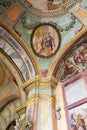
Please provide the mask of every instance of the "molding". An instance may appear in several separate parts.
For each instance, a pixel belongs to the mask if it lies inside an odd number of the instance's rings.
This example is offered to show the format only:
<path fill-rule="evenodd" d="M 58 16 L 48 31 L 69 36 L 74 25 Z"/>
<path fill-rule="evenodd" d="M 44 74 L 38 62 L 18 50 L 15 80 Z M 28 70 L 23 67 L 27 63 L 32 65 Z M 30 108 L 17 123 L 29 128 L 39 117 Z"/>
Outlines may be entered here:
<path fill-rule="evenodd" d="M 0 38 L 6 42 L 9 46 L 11 46 L 18 55 L 19 57 L 20 55 L 20 58 L 22 61 L 27 71 L 28 71 L 28 67 L 27 67 L 26 63 L 20 53 L 18 52 L 17 51 L 14 47 L 14 46 L 11 45 L 7 40 L 8 39 L 6 39 L 2 36 L 0 36 Z M 13 60 L 10 56 L 11 55 L 8 55 L 7 52 L 5 52 L 7 55 L 7 58 L 8 56 L 11 60 L 11 62 L 12 60 L 14 64 L 18 67 L 17 65 Z M 28 72 L 28 76 L 29 78 L 29 74 Z M 4 51 L 3 48 L 2 50 Z M 18 69 L 20 70 L 19 67 Z M 22 73 L 21 70 L 20 72 Z"/>
<path fill-rule="evenodd" d="M 30 127 L 27 129 L 31 130 L 34 130 L 32 129 L 33 127 L 33 123 L 27 119 L 23 119 L 23 120 L 19 122 L 21 127 L 20 126 L 20 130 L 24 130 L 28 128 L 26 128 L 26 126 Z"/>
<path fill-rule="evenodd" d="M 53 17 L 63 15 L 65 14 L 73 7 L 78 3 L 79 3 L 83 0 L 73 0 L 75 1 L 71 0 L 67 0 L 64 4 L 63 2 L 60 7 L 57 8 L 59 9 L 49 10 L 43 10 L 34 8 L 31 4 L 32 3 L 27 2 L 29 1 L 22 0 L 18 0 L 20 3 L 21 4 L 29 11 L 29 13 L 38 17 Z"/>
<path fill-rule="evenodd" d="M 35 96 L 33 96 L 30 98 L 29 99 L 26 103 L 26 106 L 29 106 L 35 103 L 37 103 L 41 100 L 43 99 L 48 100 L 51 102 L 55 102 L 56 100 L 54 99 L 56 98 L 51 95 L 41 94 L 42 95 L 37 96 L 39 95 Z"/>
<path fill-rule="evenodd" d="M 34 77 L 30 80 L 29 80 L 21 86 L 24 90 L 26 93 L 27 93 L 33 89 L 34 88 L 55 88 L 57 85 L 58 81 L 55 77 L 51 76 L 53 77 L 41 77 L 38 75 Z"/>
<path fill-rule="evenodd" d="M 26 113 L 26 107 L 24 106 L 25 107 L 20 107 L 16 109 L 16 113 L 17 112 L 19 116 L 25 113 Z"/>
<path fill-rule="evenodd" d="M 54 97 L 50 95 L 40 95 L 38 96 L 39 95 L 35 96 L 34 98 L 34 96 L 30 98 L 29 97 L 29 101 L 28 99 L 24 104 L 22 104 L 18 107 L 16 109 L 16 113 L 17 111 L 18 115 L 23 115 L 21 114 L 26 113 L 26 110 L 27 106 L 32 106 L 30 105 L 36 104 L 41 100 L 49 100 L 50 103 L 55 103 L 56 101 L 55 97 Z"/>

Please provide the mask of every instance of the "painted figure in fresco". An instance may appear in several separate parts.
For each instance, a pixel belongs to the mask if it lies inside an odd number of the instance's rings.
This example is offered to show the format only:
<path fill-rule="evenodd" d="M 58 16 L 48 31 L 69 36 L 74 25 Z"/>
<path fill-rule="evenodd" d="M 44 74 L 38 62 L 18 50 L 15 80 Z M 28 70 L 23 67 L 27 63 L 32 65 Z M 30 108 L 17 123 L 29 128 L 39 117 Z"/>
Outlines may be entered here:
<path fill-rule="evenodd" d="M 73 61 L 74 60 L 76 65 L 79 72 L 83 70 L 84 70 L 87 65 L 87 47 L 84 45 L 78 48 L 80 49 L 76 51 L 73 57 Z"/>
<path fill-rule="evenodd" d="M 85 45 L 79 47 L 79 50 L 76 51 L 74 55 L 74 60 L 77 65 L 82 64 L 83 67 L 85 63 L 86 65 L 87 63 L 87 43 L 83 44 Z"/>
<path fill-rule="evenodd" d="M 76 130 L 86 130 L 85 122 L 81 115 L 79 113 L 77 120 L 77 127 L 78 129 Z"/>
<path fill-rule="evenodd" d="M 65 59 L 63 65 L 64 70 L 62 76 L 61 75 L 61 80 L 65 79 L 68 75 L 72 75 L 71 74 L 76 72 L 77 68 L 73 60 L 73 57 L 68 57 L 70 58 Z"/>
<path fill-rule="evenodd" d="M 83 54 L 83 58 L 84 66 L 87 67 L 87 42 L 85 46 L 84 44 Z"/>
<path fill-rule="evenodd" d="M 85 44 L 79 47 L 73 52 L 72 51 L 72 55 L 65 59 L 63 63 L 62 64 L 61 69 L 63 66 L 63 72 L 60 79 L 63 80 L 69 76 L 78 72 L 80 72 L 86 68 L 87 66 L 87 43 L 85 43 Z"/>
<path fill-rule="evenodd" d="M 44 41 L 45 45 L 47 49 L 47 54 L 50 55 L 53 53 L 54 45 L 55 47 L 54 38 L 50 35 L 50 31 L 49 33 L 48 31 L 47 36 Z"/>
<path fill-rule="evenodd" d="M 35 42 L 34 46 L 36 53 L 39 53 L 37 54 L 41 53 L 42 49 L 42 46 L 43 42 L 42 44 L 43 40 L 42 33 L 42 29 L 38 28 L 40 29 L 37 29 L 37 30 L 34 35 L 35 35 L 35 37 L 34 41 L 35 39 L 34 44 Z"/>
<path fill-rule="evenodd" d="M 72 113 L 71 116 L 71 130 L 77 130 L 76 124 L 76 120 L 74 118 Z"/>
<path fill-rule="evenodd" d="M 37 54 L 45 56 L 49 56 L 54 53 L 55 49 L 54 51 L 55 47 L 54 39 L 50 34 L 50 32 L 43 32 L 45 31 L 41 28 L 39 28 L 35 31 L 34 36 L 33 42 L 34 44 L 33 43 L 34 47 L 33 45 L 34 49 Z"/>
<path fill-rule="evenodd" d="M 76 65 L 84 63 L 83 62 L 83 58 L 80 51 L 79 51 L 75 52 L 75 53 L 74 57 L 73 57 L 76 64 Z"/>

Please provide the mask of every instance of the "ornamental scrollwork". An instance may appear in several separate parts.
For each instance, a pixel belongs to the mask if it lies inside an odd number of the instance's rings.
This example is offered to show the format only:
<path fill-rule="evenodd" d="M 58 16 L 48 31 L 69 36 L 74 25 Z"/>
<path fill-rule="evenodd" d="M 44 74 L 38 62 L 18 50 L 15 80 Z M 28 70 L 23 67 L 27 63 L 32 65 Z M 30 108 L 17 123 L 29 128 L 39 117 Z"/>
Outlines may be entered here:
<path fill-rule="evenodd" d="M 29 121 L 26 119 L 20 121 L 16 119 L 15 123 L 14 130 L 32 130 L 33 128 L 33 123 L 30 121 Z"/>
<path fill-rule="evenodd" d="M 72 13 L 70 17 L 71 21 L 72 22 L 68 23 L 65 27 L 63 27 L 59 25 L 58 24 L 58 23 L 51 21 L 48 22 L 49 24 L 53 24 L 60 32 L 67 31 L 69 31 L 72 27 L 73 29 L 74 24 L 76 23 L 76 19 L 74 15 L 73 17 Z M 31 30 L 33 29 L 40 24 L 41 24 L 44 22 L 39 22 L 31 23 L 27 17 L 26 14 L 23 14 L 21 18 L 21 22 L 23 26 L 24 27 Z M 46 23 L 45 21 L 44 24 L 45 23 Z"/>

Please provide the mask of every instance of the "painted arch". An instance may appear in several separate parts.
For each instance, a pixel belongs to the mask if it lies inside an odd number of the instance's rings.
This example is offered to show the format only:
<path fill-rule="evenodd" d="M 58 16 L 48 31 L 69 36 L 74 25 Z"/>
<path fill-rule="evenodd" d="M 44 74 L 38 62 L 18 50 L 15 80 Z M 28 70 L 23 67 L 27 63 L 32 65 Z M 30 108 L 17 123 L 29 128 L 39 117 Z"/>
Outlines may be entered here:
<path fill-rule="evenodd" d="M 49 76 L 52 72 L 52 75 L 58 79 L 58 80 L 62 82 L 66 80 L 76 74 L 82 71 L 86 70 L 87 66 L 87 28 L 84 29 L 70 42 L 66 44 L 68 45 L 61 50 L 51 66 L 49 70 Z"/>

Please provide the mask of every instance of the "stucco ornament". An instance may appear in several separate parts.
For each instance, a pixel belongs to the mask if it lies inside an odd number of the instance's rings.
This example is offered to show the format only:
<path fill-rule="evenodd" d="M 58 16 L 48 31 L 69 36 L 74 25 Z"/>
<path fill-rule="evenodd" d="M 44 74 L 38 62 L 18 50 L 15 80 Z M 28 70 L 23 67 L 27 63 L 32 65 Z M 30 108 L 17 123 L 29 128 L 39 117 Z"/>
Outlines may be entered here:
<path fill-rule="evenodd" d="M 20 130 L 34 130 L 32 129 L 33 127 L 33 123 L 30 121 L 26 119 L 21 122 L 20 123 L 21 125 Z"/>
<path fill-rule="evenodd" d="M 20 121 L 16 119 L 15 123 L 14 130 L 32 130 L 33 126 L 33 123 L 32 122 L 27 120 L 28 119 L 20 120 Z"/>

